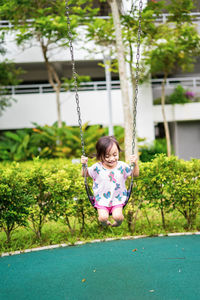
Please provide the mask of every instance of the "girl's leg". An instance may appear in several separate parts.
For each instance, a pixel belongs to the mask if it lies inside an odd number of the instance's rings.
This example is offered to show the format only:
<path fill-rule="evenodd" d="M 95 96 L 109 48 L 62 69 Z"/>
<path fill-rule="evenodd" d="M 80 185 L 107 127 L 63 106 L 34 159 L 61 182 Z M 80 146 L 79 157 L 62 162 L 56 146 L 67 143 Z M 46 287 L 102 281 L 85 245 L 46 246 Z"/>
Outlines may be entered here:
<path fill-rule="evenodd" d="M 98 213 L 98 219 L 100 223 L 104 226 L 107 226 L 112 224 L 108 221 L 109 216 L 109 212 L 105 209 L 97 209 Z"/>
<path fill-rule="evenodd" d="M 123 207 L 117 207 L 113 209 L 112 214 L 113 218 L 115 221 L 112 225 L 112 227 L 116 227 L 120 226 L 124 219 L 123 212 Z"/>

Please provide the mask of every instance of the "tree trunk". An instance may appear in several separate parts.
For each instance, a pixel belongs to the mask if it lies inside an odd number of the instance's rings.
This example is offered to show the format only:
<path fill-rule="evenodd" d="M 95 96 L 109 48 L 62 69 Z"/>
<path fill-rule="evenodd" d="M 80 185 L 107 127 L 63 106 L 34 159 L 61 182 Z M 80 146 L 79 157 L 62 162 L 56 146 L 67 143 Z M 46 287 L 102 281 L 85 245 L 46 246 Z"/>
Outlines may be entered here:
<path fill-rule="evenodd" d="M 31 219 L 32 227 L 28 227 L 32 229 L 35 234 L 38 240 L 40 241 L 42 236 L 42 231 L 43 225 L 45 221 L 46 216 L 42 216 L 43 214 L 40 207 L 39 217 L 38 215 L 36 215 L 36 219 L 34 215 L 35 214 L 31 214 L 30 219 Z"/>
<path fill-rule="evenodd" d="M 133 211 L 129 210 L 127 215 L 128 227 L 130 233 L 133 234 L 135 231 L 136 224 L 137 218 L 140 208 L 140 205 L 135 212 L 133 209 Z"/>
<path fill-rule="evenodd" d="M 166 76 L 165 76 L 163 81 L 162 84 L 162 88 L 161 103 L 162 111 L 164 126 L 165 133 L 167 145 L 167 156 L 170 157 L 171 155 L 171 144 L 169 130 L 168 122 L 167 121 L 165 111 L 165 88 L 166 80 Z"/>
<path fill-rule="evenodd" d="M 146 210 L 145 208 L 144 213 L 146 218 L 149 226 L 151 229 L 151 223 L 149 219 L 148 215 L 146 211 Z"/>
<path fill-rule="evenodd" d="M 122 95 L 123 111 L 124 118 L 125 140 L 125 160 L 128 161 L 131 153 L 132 139 L 132 131 L 131 127 L 132 121 L 130 105 L 129 93 L 128 86 L 128 80 L 126 70 L 125 54 L 122 36 L 121 28 L 119 11 L 118 7 L 117 0 L 107 0 L 110 5 L 112 13 L 115 30 L 116 40 L 116 47 L 118 59 L 119 71 L 119 75 Z"/>
<path fill-rule="evenodd" d="M 60 86 L 56 88 L 56 97 L 57 109 L 58 123 L 58 127 L 60 128 L 62 127 L 61 112 L 60 97 L 60 90 L 61 84 Z"/>
<path fill-rule="evenodd" d="M 129 231 L 132 235 L 132 222 L 134 211 L 129 210 L 127 214 L 127 218 L 128 228 Z"/>
<path fill-rule="evenodd" d="M 162 222 L 164 230 L 166 227 L 165 220 L 165 216 L 163 206 L 163 199 L 161 199 L 161 210 Z"/>
<path fill-rule="evenodd" d="M 132 100 L 133 106 L 134 108 L 135 94 L 135 88 L 136 84 L 135 75 L 133 71 L 133 66 L 132 68 L 134 60 L 133 59 L 133 49 L 132 45 L 130 41 L 128 41 L 129 43 L 129 51 L 130 59 L 129 66 L 131 79 L 132 89 Z"/>
<path fill-rule="evenodd" d="M 8 228 L 4 228 L 6 227 L 3 228 L 6 234 L 7 240 L 6 242 L 9 247 L 11 243 L 11 234 L 13 227 L 12 229 Z"/>
<path fill-rule="evenodd" d="M 39 242 L 41 239 L 41 227 L 39 227 L 36 233 L 37 239 Z"/>
<path fill-rule="evenodd" d="M 42 41 L 40 41 L 40 43 L 42 50 L 43 55 L 47 69 L 49 82 L 53 88 L 56 94 L 57 113 L 58 121 L 58 127 L 61 128 L 62 124 L 61 117 L 61 113 L 60 96 L 61 82 L 57 73 L 55 69 L 51 63 L 49 61 L 47 54 L 47 46 L 44 45 Z"/>
<path fill-rule="evenodd" d="M 85 217 L 83 205 L 83 201 L 81 204 L 81 223 L 80 234 L 82 234 L 85 227 Z"/>
<path fill-rule="evenodd" d="M 71 224 L 68 216 L 66 215 L 65 217 L 66 223 L 69 229 L 71 234 L 73 235 L 75 233 L 76 223 L 76 219 L 74 220 L 73 225 L 73 227 Z"/>

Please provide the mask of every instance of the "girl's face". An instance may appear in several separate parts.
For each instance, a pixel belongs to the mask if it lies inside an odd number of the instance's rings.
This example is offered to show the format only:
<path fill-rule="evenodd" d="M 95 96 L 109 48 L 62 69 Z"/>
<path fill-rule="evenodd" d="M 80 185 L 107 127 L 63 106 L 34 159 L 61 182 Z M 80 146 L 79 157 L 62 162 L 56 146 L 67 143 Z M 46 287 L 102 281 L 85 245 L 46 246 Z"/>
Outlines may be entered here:
<path fill-rule="evenodd" d="M 117 165 L 118 159 L 119 161 L 119 151 L 116 144 L 114 143 L 113 145 L 106 154 L 102 161 L 102 164 L 107 168 L 111 169 L 116 167 Z"/>

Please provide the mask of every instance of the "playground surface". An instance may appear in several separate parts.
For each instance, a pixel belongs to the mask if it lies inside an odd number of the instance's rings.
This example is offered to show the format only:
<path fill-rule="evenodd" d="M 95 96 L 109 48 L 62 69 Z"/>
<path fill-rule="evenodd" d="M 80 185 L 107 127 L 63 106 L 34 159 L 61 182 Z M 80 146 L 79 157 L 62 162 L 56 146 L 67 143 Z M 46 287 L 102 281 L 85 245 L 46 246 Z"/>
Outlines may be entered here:
<path fill-rule="evenodd" d="M 4 257 L 0 258 L 0 300 L 74 300 L 85 300 L 89 299 L 98 300 L 141 300 L 145 299 L 172 300 L 200 300 L 200 235 L 187 235 L 185 236 L 157 237 L 151 237 L 132 240 L 121 240 L 98 243 L 89 243 L 84 245 L 40 251 Z"/>

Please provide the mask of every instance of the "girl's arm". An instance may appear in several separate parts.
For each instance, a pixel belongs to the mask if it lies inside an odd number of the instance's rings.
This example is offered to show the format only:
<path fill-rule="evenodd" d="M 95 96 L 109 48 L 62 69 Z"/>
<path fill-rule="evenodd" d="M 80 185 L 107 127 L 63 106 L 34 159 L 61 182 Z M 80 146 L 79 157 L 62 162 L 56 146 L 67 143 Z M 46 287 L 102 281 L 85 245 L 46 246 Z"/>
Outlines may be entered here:
<path fill-rule="evenodd" d="M 81 160 L 82 168 L 81 174 L 84 178 L 85 174 L 84 174 L 86 171 L 86 176 L 89 176 L 87 168 L 85 169 L 83 165 L 87 165 L 85 166 L 87 167 L 88 158 L 84 156 L 81 156 Z"/>
<path fill-rule="evenodd" d="M 139 170 L 138 157 L 135 155 L 131 155 L 130 157 L 130 161 L 132 165 L 134 163 L 133 175 L 134 177 L 138 177 L 139 175 Z"/>

